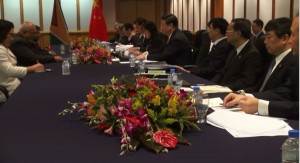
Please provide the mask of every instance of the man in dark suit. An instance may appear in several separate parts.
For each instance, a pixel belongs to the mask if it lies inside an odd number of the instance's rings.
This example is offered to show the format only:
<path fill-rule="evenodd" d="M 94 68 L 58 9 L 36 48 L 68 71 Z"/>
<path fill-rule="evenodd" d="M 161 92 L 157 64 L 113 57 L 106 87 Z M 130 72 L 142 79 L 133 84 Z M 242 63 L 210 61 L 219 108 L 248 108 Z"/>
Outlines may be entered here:
<path fill-rule="evenodd" d="M 113 38 L 108 41 L 108 42 L 113 43 L 120 43 L 122 39 L 123 35 L 123 31 L 122 28 L 124 24 L 122 23 L 116 22 L 114 25 L 114 27 L 116 34 Z"/>
<path fill-rule="evenodd" d="M 196 67 L 193 68 L 189 71 L 184 69 L 180 67 L 182 70 L 199 76 L 208 80 L 210 80 L 215 76 L 217 72 L 221 70 L 224 66 L 229 53 L 234 48 L 227 42 L 226 35 L 226 31 L 228 24 L 228 22 L 223 18 L 213 18 L 208 22 L 207 26 L 209 38 L 210 38 L 211 42 L 208 40 L 211 43 L 203 43 L 203 44 L 200 49 L 200 54 L 201 58 L 197 64 Z"/>
<path fill-rule="evenodd" d="M 10 46 L 10 50 L 14 53 L 17 58 L 17 61 L 18 65 L 23 66 L 28 66 L 38 63 L 36 62 L 43 63 L 59 62 L 63 60 L 62 57 L 58 56 L 50 55 L 40 55 L 34 52 L 35 51 L 33 45 L 32 47 L 32 42 L 35 36 L 36 32 L 36 26 L 32 23 L 30 22 L 26 22 L 22 24 L 18 34 L 16 34 L 12 43 Z"/>
<path fill-rule="evenodd" d="M 264 32 L 262 31 L 264 24 L 262 20 L 260 19 L 255 19 L 252 23 L 252 27 L 251 25 L 252 31 L 253 33 L 251 34 L 250 41 L 253 43 L 258 39 L 265 36 Z"/>
<path fill-rule="evenodd" d="M 144 58 L 148 60 L 152 60 L 163 61 L 167 62 L 168 64 L 182 66 L 186 65 L 191 63 L 191 46 L 190 42 L 184 34 L 179 28 L 178 30 L 178 21 L 176 16 L 172 14 L 167 14 L 161 17 L 161 32 L 168 37 L 168 38 L 166 46 L 161 54 L 157 55 L 149 55 L 149 56 L 145 53 L 144 53 L 136 57 L 139 58 Z"/>
<path fill-rule="evenodd" d="M 282 85 L 288 78 L 288 73 L 292 67 L 294 68 L 298 61 L 296 57 L 292 55 L 290 45 L 288 42 L 291 33 L 290 30 L 291 24 L 291 20 L 287 18 L 278 18 L 269 21 L 266 25 L 265 28 L 266 33 L 265 44 L 269 54 L 271 54 L 275 57 L 270 63 L 268 67 L 257 84 L 253 87 L 244 89 L 245 91 L 250 93 L 255 92 L 260 92 L 276 88 Z"/>
<path fill-rule="evenodd" d="M 248 19 L 238 18 L 232 20 L 227 29 L 226 34 L 228 42 L 233 45 L 235 49 L 231 51 L 224 67 L 212 80 L 214 82 L 218 84 L 223 85 L 228 87 L 234 91 L 250 87 L 254 85 L 258 77 L 261 73 L 262 67 L 262 60 L 261 56 L 258 51 L 254 46 L 249 40 L 251 33 L 251 23 Z"/>
<path fill-rule="evenodd" d="M 128 38 L 132 39 L 132 44 L 136 47 L 140 47 L 142 46 L 144 41 L 145 41 L 145 37 L 143 33 L 143 28 L 142 28 L 144 23 L 148 22 L 147 21 L 145 18 L 139 17 L 133 22 L 134 31 L 130 37 Z"/>
<path fill-rule="evenodd" d="M 258 112 L 259 115 L 264 115 L 294 119 L 299 119 L 299 62 L 295 66 L 295 67 L 290 69 L 287 81 L 282 86 L 275 89 L 270 90 L 262 92 L 257 96 L 267 97 L 271 100 L 265 100 L 256 98 L 249 96 L 239 95 L 231 93 L 225 97 L 224 102 L 224 106 L 229 107 L 234 105 L 239 104 L 241 108 L 245 111 L 245 113 L 253 114 Z M 291 28 L 291 35 L 288 42 L 289 42 L 292 48 L 293 54 L 297 56 L 297 60 L 299 60 L 298 55 L 299 57 L 299 15 L 297 14 L 293 21 Z M 286 97 L 290 97 L 290 100 L 283 99 Z"/>

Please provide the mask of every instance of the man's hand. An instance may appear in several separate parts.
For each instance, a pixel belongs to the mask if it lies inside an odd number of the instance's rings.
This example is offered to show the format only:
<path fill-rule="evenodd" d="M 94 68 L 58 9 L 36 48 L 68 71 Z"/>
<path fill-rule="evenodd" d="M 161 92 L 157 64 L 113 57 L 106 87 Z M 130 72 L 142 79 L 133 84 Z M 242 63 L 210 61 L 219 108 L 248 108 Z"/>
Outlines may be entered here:
<path fill-rule="evenodd" d="M 258 99 L 254 97 L 246 97 L 242 99 L 238 102 L 238 103 L 242 109 L 243 109 L 245 113 L 252 114 L 256 113 L 257 111 L 258 113 Z"/>
<path fill-rule="evenodd" d="M 233 107 L 238 104 L 238 102 L 246 97 L 245 95 L 241 95 L 233 93 L 230 93 L 224 98 L 223 103 L 224 106 L 230 108 L 228 107 Z"/>

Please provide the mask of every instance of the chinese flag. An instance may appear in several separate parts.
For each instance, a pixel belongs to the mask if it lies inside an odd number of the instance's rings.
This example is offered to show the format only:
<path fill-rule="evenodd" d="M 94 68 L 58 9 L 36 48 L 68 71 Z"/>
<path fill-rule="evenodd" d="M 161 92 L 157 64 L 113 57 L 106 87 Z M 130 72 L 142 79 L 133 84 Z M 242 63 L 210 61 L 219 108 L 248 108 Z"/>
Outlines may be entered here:
<path fill-rule="evenodd" d="M 93 39 L 97 39 L 103 41 L 107 41 L 108 37 L 107 36 L 107 28 L 105 20 L 103 14 L 102 10 L 101 1 L 99 0 L 94 0 L 93 5 L 91 17 L 89 31 L 89 37 Z"/>

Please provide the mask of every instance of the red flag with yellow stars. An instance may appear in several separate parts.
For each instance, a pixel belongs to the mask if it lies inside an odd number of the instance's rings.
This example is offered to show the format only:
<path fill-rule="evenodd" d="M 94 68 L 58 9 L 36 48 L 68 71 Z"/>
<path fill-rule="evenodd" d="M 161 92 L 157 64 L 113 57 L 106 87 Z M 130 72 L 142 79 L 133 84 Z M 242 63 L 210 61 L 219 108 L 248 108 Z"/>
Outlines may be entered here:
<path fill-rule="evenodd" d="M 94 0 L 93 5 L 91 17 L 89 31 L 89 37 L 92 39 L 97 39 L 103 41 L 107 41 L 108 38 L 107 33 L 107 28 L 106 23 L 104 18 L 101 4 L 101 0 Z"/>

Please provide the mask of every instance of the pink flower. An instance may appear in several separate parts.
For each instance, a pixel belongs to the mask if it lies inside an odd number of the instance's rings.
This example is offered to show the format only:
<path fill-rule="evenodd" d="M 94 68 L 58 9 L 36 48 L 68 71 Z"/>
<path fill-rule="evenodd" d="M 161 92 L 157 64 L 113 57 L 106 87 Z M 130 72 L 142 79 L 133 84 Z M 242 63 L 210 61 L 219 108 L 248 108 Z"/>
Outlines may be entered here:
<path fill-rule="evenodd" d="M 110 126 L 108 129 L 104 130 L 104 133 L 111 135 L 113 134 L 113 126 Z"/>
<path fill-rule="evenodd" d="M 178 141 L 176 137 L 174 136 L 172 132 L 171 132 L 167 130 L 163 129 L 159 131 L 158 131 L 153 134 L 153 138 L 156 142 L 160 144 L 164 147 L 169 148 L 175 148 Z"/>

